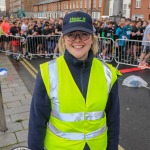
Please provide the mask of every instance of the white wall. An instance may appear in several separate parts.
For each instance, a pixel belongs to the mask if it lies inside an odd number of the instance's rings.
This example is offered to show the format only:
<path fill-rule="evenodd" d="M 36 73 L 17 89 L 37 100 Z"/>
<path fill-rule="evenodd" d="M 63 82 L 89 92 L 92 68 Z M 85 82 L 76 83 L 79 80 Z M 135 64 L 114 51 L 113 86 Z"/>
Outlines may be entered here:
<path fill-rule="evenodd" d="M 110 2 L 109 12 L 109 16 L 112 16 L 113 14 L 113 8 L 114 0 L 110 0 L 109 4 Z"/>
<path fill-rule="evenodd" d="M 130 16 L 130 10 L 129 5 L 131 2 L 131 0 L 123 0 L 123 12 L 126 12 L 122 15 L 125 16 L 127 18 L 131 17 Z M 109 14 L 109 16 L 113 16 L 114 12 L 113 13 L 114 9 L 113 11 L 114 7 L 114 3 L 115 1 L 114 0 L 110 0 Z M 126 9 L 125 7 L 126 5 Z"/>
<path fill-rule="evenodd" d="M 123 0 L 123 16 L 127 18 L 130 18 L 130 11 L 129 4 L 131 4 L 131 0 Z"/>

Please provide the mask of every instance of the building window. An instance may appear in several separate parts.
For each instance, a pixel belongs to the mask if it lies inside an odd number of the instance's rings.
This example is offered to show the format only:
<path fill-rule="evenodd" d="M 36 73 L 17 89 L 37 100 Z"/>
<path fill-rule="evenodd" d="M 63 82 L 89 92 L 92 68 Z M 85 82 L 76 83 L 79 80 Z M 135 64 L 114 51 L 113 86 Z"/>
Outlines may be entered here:
<path fill-rule="evenodd" d="M 91 8 L 91 1 L 88 1 L 89 5 L 88 8 Z"/>
<path fill-rule="evenodd" d="M 80 2 L 80 7 L 82 10 L 82 0 Z"/>
<path fill-rule="evenodd" d="M 88 1 L 84 0 L 84 5 L 86 9 L 87 7 L 87 3 L 86 2 Z"/>
<path fill-rule="evenodd" d="M 72 1 L 70 1 L 70 9 L 72 9 Z"/>
<path fill-rule="evenodd" d="M 96 8 L 96 0 L 94 0 L 93 3 L 93 7 Z"/>
<path fill-rule="evenodd" d="M 123 14 L 126 14 L 127 8 L 127 4 L 124 4 L 123 7 Z"/>
<path fill-rule="evenodd" d="M 68 9 L 68 2 L 66 2 L 66 9 Z"/>
<path fill-rule="evenodd" d="M 141 0 L 136 0 L 136 8 L 141 8 Z"/>
<path fill-rule="evenodd" d="M 102 7 L 102 0 L 99 0 L 99 7 Z"/>
<path fill-rule="evenodd" d="M 139 20 L 139 18 L 142 19 L 144 18 L 144 15 L 140 14 L 133 14 L 132 17 L 132 19 L 135 19 L 136 16 Z"/>
<path fill-rule="evenodd" d="M 78 0 L 76 0 L 76 8 L 78 8 Z"/>
<path fill-rule="evenodd" d="M 73 1 L 73 10 L 75 7 L 75 1 Z"/>

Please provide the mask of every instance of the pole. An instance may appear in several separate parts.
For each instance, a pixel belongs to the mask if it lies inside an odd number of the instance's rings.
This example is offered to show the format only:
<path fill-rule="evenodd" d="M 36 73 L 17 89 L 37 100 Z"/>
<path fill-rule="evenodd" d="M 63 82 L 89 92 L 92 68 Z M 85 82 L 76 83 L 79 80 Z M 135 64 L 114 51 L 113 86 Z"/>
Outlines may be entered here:
<path fill-rule="evenodd" d="M 0 83 L 0 131 L 5 132 L 7 130 L 7 127 L 6 127 L 6 119 L 5 120 L 4 107 L 3 107 L 3 99 L 2 100 L 1 83 Z M 0 81 L 1 82 L 1 81 Z"/>

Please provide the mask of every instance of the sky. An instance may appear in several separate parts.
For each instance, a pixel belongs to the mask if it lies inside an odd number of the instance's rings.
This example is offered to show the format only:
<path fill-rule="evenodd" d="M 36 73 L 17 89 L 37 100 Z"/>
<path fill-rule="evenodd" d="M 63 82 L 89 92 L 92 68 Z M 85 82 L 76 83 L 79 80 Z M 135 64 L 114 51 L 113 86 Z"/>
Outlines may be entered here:
<path fill-rule="evenodd" d="M 0 0 L 0 6 L 1 10 L 5 10 L 5 0 Z"/>

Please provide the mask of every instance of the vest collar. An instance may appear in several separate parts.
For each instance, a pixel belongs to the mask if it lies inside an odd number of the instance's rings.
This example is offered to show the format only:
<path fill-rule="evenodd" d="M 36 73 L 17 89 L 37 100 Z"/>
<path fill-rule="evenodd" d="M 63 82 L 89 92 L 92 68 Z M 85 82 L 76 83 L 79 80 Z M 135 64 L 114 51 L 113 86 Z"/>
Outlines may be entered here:
<path fill-rule="evenodd" d="M 68 50 L 65 50 L 64 58 L 66 62 L 71 63 L 71 64 L 79 67 L 83 67 L 83 65 L 85 69 L 86 68 L 90 66 L 91 66 L 93 58 L 94 57 L 93 54 L 92 50 L 89 51 L 88 57 L 85 61 L 81 60 L 79 60 L 72 55 L 70 54 Z"/>

